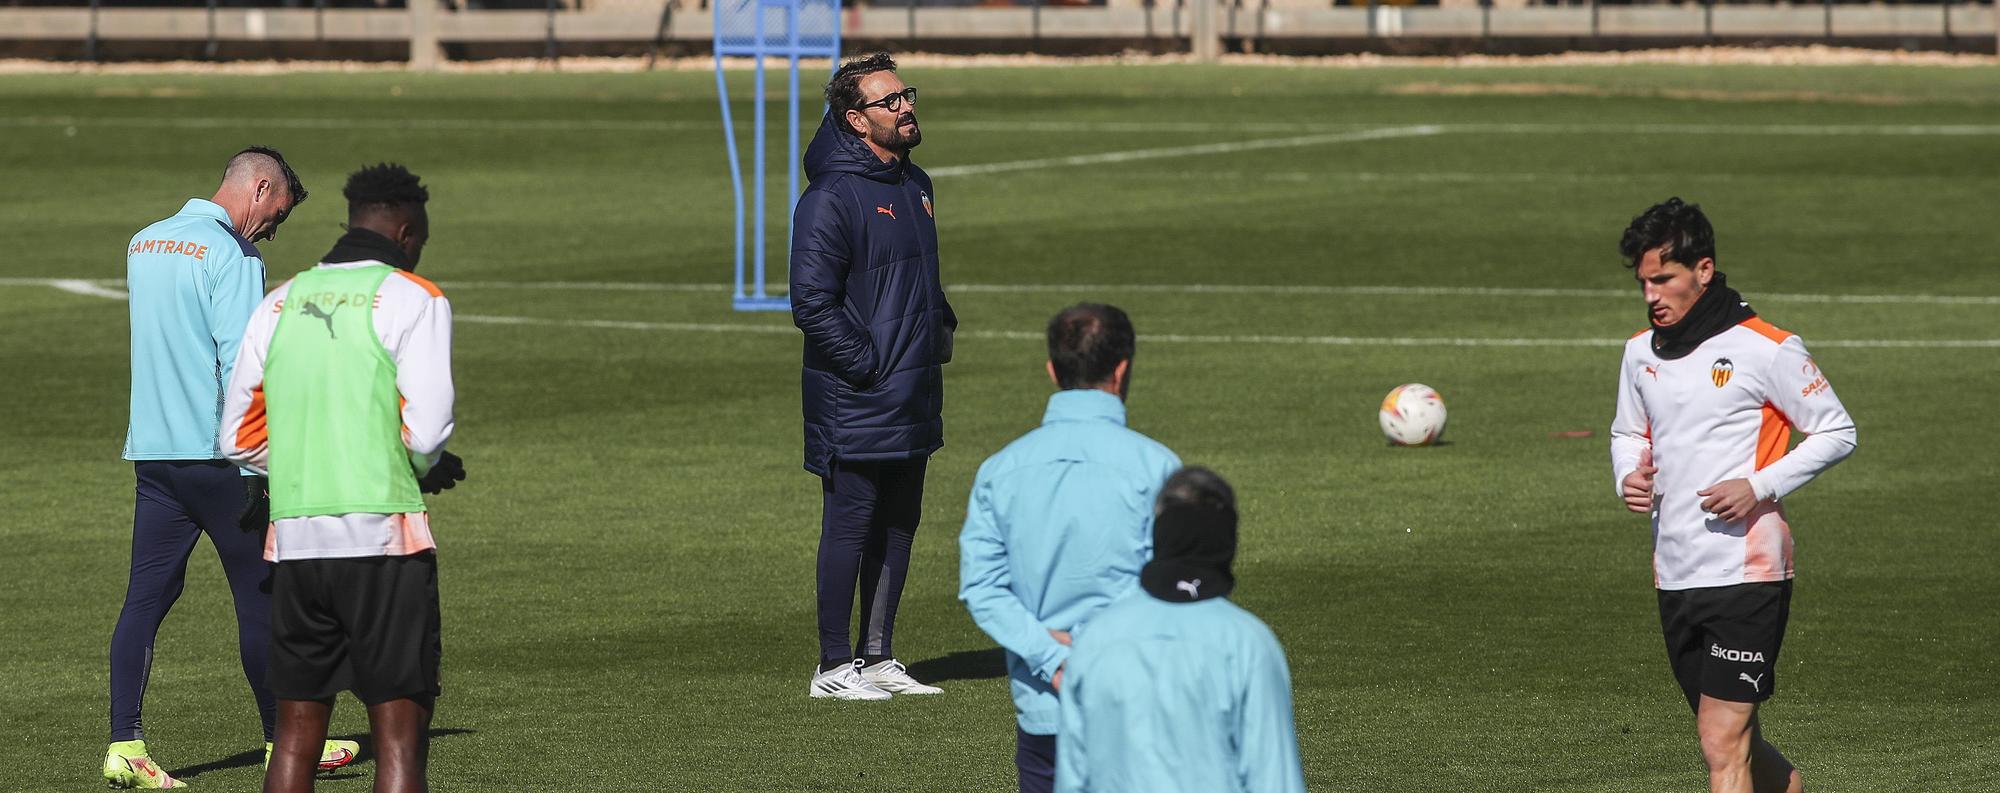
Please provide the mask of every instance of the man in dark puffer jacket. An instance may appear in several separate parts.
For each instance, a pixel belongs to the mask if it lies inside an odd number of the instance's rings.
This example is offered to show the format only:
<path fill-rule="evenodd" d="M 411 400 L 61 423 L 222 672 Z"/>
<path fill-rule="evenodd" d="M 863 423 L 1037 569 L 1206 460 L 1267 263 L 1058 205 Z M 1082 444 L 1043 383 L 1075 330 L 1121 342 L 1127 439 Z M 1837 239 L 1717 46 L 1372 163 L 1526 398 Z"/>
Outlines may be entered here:
<path fill-rule="evenodd" d="M 889 55 L 881 53 L 842 65 L 825 89 L 829 109 L 803 160 L 810 184 L 797 203 L 793 225 L 790 296 L 795 323 L 804 333 L 803 392 L 805 466 L 822 480 L 823 516 L 817 568 L 820 663 L 809 688 L 811 697 L 877 701 L 893 694 L 936 694 L 940 689 L 916 682 L 894 656 L 891 644 L 894 620 L 919 519 L 927 458 L 942 445 L 942 364 L 950 359 L 956 319 L 941 290 L 930 178 L 907 157 L 922 138 L 915 117 L 915 90 L 903 84 Z M 848 629 L 859 584 L 862 644 L 852 644 Z"/>

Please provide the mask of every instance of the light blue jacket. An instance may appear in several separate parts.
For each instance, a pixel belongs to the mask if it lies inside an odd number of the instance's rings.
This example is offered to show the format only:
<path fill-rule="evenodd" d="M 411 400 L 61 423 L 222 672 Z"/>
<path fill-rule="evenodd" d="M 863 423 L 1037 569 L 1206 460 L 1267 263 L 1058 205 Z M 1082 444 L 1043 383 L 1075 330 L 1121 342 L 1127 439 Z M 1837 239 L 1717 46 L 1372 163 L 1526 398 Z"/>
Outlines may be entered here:
<path fill-rule="evenodd" d="M 1181 465 L 1178 457 L 1163 445 L 1125 426 L 1125 404 L 1115 396 L 1099 390 L 1076 389 L 1052 395 L 1042 424 L 983 462 L 973 484 L 961 537 L 961 585 L 959 594 L 978 626 L 1006 650 L 1019 727 L 1029 734 L 1054 735 L 1058 725 L 1058 706 L 1049 682 L 1070 651 L 1050 636 L 1049 629 L 1071 631 L 1121 594 L 1136 588 L 1138 571 L 1151 556 L 1153 504 L 1161 483 Z"/>
<path fill-rule="evenodd" d="M 1159 600 L 1139 589 L 1100 611 L 1075 639 L 1061 690 L 1061 727 L 1057 742 L 1056 793 L 1304 793 L 1305 787 L 1295 731 L 1287 660 L 1273 633 L 1254 615 L 1223 598 L 1177 603 Z"/>
<path fill-rule="evenodd" d="M 126 258 L 131 326 L 130 419 L 123 457 L 128 460 L 221 460 L 218 439 L 223 389 L 228 380 L 249 318 L 264 295 L 265 266 L 257 249 L 233 229 L 225 209 L 207 200 L 191 199 L 172 217 L 150 225 L 132 238 Z"/>

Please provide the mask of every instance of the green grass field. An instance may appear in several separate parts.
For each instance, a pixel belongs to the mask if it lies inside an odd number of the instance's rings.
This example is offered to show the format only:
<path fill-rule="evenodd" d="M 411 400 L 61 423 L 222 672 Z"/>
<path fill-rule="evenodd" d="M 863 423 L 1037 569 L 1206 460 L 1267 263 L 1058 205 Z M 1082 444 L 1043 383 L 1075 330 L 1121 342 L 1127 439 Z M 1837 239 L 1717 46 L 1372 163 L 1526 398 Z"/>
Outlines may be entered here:
<path fill-rule="evenodd" d="M 1038 420 L 1048 391 L 1037 332 L 1055 309 L 1084 298 L 1122 304 L 1141 331 L 1132 425 L 1232 479 L 1244 504 L 1237 601 L 1263 616 L 1287 646 L 1307 777 L 1317 791 L 1692 791 L 1706 789 L 1691 723 L 1663 659 L 1650 584 L 1650 532 L 1612 497 L 1605 441 L 1619 348 L 1645 317 L 1614 248 L 1628 218 L 1669 194 L 1700 202 L 1717 222 L 1722 269 L 1768 320 L 1804 335 L 1862 429 L 1856 456 L 1790 501 L 1801 575 L 1767 731 L 1821 791 L 2000 791 L 2000 675 L 1994 659 L 2000 544 L 1984 496 L 1994 485 L 2000 298 L 1994 195 L 2000 190 L 2000 84 L 1989 69 L 1854 67 L 1221 68 L 911 68 L 927 139 L 916 159 L 935 171 L 945 277 L 965 330 L 947 374 L 947 445 L 935 459 L 897 642 L 902 658 L 949 693 L 872 705 L 809 701 L 818 483 L 800 467 L 799 339 L 786 316 L 733 314 L 720 284 L 728 277 L 730 192 L 710 75 L 0 76 L 0 208 L 8 255 L 0 260 L 0 544 L 0 791 L 93 790 L 105 738 L 106 650 L 126 580 L 133 472 L 118 458 L 126 414 L 126 306 L 34 279 L 119 279 L 128 236 L 212 187 L 223 157 L 250 142 L 282 147 L 314 195 L 264 249 L 274 282 L 314 262 L 338 234 L 344 174 L 383 158 L 407 163 L 432 186 L 433 237 L 420 272 L 442 282 L 457 308 L 458 435 L 471 480 L 435 501 L 447 650 L 431 777 L 438 791 L 1002 791 L 1013 785 L 1011 708 L 996 651 L 956 602 L 956 535 L 977 463 Z M 161 639 L 145 716 L 154 756 L 201 791 L 250 791 L 259 784 L 256 720 L 237 665 L 227 589 L 205 542 Z M 1372 415 L 1383 392 L 1413 380 L 1441 389 L 1453 411 L 1447 446 L 1386 448 Z M 1209 153 L 995 171 L 970 166 L 1253 141 Z M 320 789 L 365 791 L 373 766 L 364 760 Z M 343 698 L 332 732 L 365 732 L 359 703 Z"/>

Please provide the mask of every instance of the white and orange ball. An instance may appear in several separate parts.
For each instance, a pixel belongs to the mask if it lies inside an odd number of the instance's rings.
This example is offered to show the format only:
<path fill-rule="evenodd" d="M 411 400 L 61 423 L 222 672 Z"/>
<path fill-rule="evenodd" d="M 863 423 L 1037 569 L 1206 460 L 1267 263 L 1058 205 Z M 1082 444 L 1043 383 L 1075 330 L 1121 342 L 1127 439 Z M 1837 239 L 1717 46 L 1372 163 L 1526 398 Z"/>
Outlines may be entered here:
<path fill-rule="evenodd" d="M 1399 386 L 1390 392 L 1382 402 L 1379 417 L 1381 430 L 1390 444 L 1398 446 L 1425 446 L 1436 443 L 1446 427 L 1447 413 L 1443 398 L 1437 391 L 1425 385 L 1412 383 Z"/>

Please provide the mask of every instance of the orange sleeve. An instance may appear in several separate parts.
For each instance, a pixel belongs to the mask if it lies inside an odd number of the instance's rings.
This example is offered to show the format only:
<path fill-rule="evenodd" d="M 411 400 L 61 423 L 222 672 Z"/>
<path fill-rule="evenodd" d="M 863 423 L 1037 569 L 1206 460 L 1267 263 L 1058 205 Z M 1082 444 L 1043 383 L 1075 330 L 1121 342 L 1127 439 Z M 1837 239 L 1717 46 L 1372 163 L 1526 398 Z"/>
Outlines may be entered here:
<path fill-rule="evenodd" d="M 264 389 L 260 383 L 252 389 L 252 398 L 242 421 L 238 426 L 235 445 L 237 449 L 253 449 L 265 445 L 268 440 L 268 432 Z"/>
<path fill-rule="evenodd" d="M 395 273 L 413 282 L 424 289 L 427 293 L 433 297 L 443 297 L 442 291 L 436 284 L 429 280 L 410 272 L 398 269 Z"/>
<path fill-rule="evenodd" d="M 1775 343 L 1781 344 L 1787 339 L 1795 335 L 1786 330 L 1781 329 L 1758 317 L 1753 317 L 1740 323 L 1741 326 L 1753 331 Z"/>

